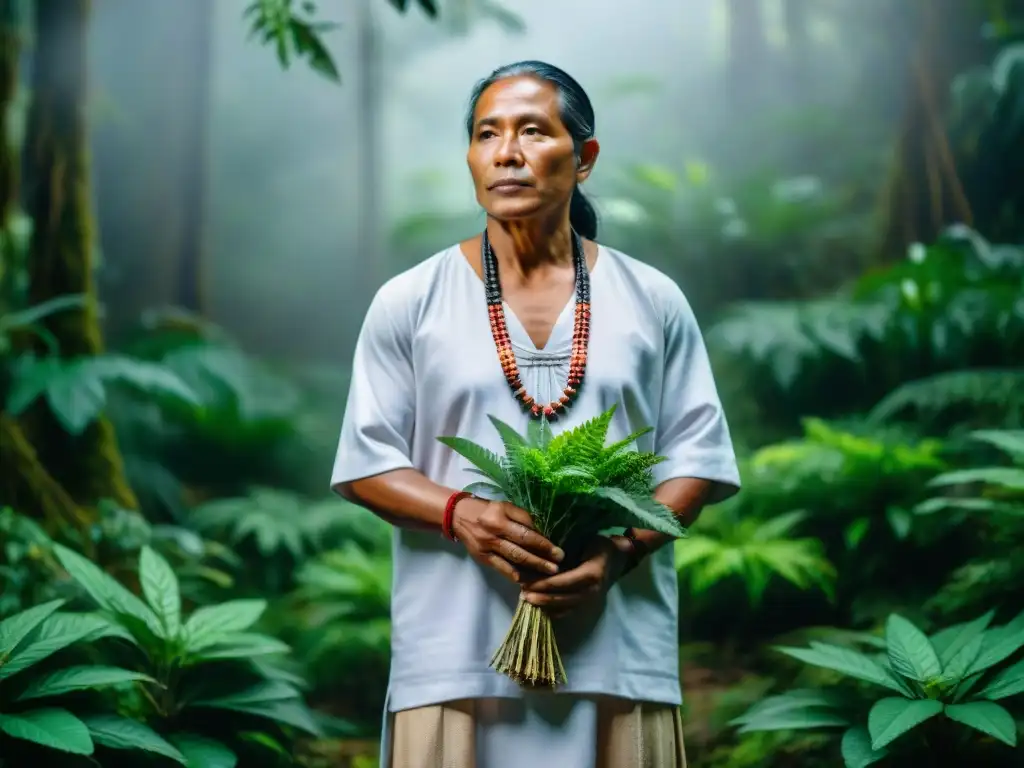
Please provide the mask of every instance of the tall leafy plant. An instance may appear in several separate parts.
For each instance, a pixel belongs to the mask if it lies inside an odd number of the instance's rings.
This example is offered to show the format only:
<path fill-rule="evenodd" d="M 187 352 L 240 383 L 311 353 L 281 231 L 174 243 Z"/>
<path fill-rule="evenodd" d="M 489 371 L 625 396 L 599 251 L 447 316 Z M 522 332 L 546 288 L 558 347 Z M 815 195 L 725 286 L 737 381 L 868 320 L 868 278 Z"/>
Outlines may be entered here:
<path fill-rule="evenodd" d="M 184 764 L 179 751 L 139 721 L 116 725 L 109 712 L 75 712 L 69 695 L 85 690 L 142 683 L 156 684 L 156 680 L 146 674 L 118 666 L 95 664 L 47 664 L 51 657 L 76 645 L 116 635 L 117 629 L 99 616 L 57 612 L 65 601 L 53 600 L 17 613 L 0 622 L 0 754 L 19 754 L 19 746 L 10 740 L 66 754 L 89 755 L 95 751 L 95 742 L 105 740 L 104 732 L 113 729 L 122 736 L 120 746 L 163 754 Z M 56 761 L 64 759 L 53 754 L 47 759 Z"/>
<path fill-rule="evenodd" d="M 149 547 L 143 547 L 139 560 L 139 579 L 144 599 L 140 599 L 93 563 L 70 549 L 57 545 L 56 558 L 99 609 L 109 633 L 121 643 L 119 657 L 125 666 L 145 676 L 139 695 L 121 702 L 121 714 L 90 721 L 90 732 L 95 742 L 109 748 L 145 747 L 138 724 L 146 723 L 174 747 L 174 759 L 190 768 L 234 765 L 243 734 L 254 731 L 261 735 L 258 741 L 282 753 L 287 739 L 296 732 L 319 733 L 319 728 L 293 679 L 280 669 L 279 659 L 290 650 L 281 641 L 252 629 L 267 606 L 263 600 L 236 600 L 198 608 L 186 616 L 183 611 L 178 580 L 167 561 Z"/>
<path fill-rule="evenodd" d="M 885 637 L 874 640 L 878 652 L 871 653 L 814 641 L 809 648 L 778 648 L 783 653 L 804 663 L 837 672 L 846 678 L 869 684 L 885 693 L 873 695 L 865 718 L 862 698 L 838 690 L 801 689 L 766 698 L 733 722 L 743 731 L 845 728 L 840 748 L 847 768 L 864 768 L 892 755 L 897 765 L 919 764 L 929 752 L 946 760 L 952 750 L 964 760 L 970 761 L 968 732 L 957 732 L 947 739 L 949 724 L 936 721 L 940 717 L 1013 747 L 1017 745 L 1017 726 L 1011 713 L 999 702 L 1024 693 L 1024 659 L 1006 665 L 1024 645 L 1024 612 L 1003 626 L 990 626 L 995 612 L 990 612 L 974 620 L 944 629 L 929 637 L 907 619 L 894 613 L 887 621 Z M 927 734 L 931 739 L 922 742 L 913 738 Z"/>

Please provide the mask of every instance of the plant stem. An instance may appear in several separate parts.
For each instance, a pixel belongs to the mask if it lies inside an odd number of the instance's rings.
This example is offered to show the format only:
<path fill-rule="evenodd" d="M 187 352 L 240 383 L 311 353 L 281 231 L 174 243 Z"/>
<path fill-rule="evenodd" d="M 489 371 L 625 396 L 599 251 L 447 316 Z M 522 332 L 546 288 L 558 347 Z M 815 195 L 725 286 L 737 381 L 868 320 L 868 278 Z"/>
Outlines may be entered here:
<path fill-rule="evenodd" d="M 509 677 L 524 687 L 555 688 L 567 681 L 550 617 L 539 608 L 520 599 L 513 617 L 512 624 L 502 644 L 491 659 L 490 665 L 499 672 Z"/>

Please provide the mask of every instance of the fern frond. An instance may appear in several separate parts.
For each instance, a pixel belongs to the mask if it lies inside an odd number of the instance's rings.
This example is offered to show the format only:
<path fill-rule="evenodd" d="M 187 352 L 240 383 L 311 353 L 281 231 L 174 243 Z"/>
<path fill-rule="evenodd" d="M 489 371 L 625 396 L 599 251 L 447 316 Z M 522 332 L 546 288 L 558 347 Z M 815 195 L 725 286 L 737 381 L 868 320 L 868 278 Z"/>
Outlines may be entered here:
<path fill-rule="evenodd" d="M 906 383 L 895 390 L 878 403 L 868 417 L 874 423 L 885 422 L 912 411 L 918 419 L 938 419 L 950 411 L 959 408 L 970 409 L 974 412 L 988 413 L 1006 423 L 1016 425 L 1024 423 L 1024 368 L 982 369 L 953 371 Z"/>
<path fill-rule="evenodd" d="M 593 418 L 574 428 L 561 433 L 550 441 L 548 450 L 553 466 L 560 466 L 569 462 L 585 464 L 597 462 L 603 450 L 609 427 L 616 409 L 615 404 L 599 416 Z"/>
<path fill-rule="evenodd" d="M 482 446 L 467 439 L 459 437 L 438 437 L 439 441 L 465 458 L 486 477 L 503 488 L 507 483 L 505 468 L 500 458 L 494 453 Z"/>

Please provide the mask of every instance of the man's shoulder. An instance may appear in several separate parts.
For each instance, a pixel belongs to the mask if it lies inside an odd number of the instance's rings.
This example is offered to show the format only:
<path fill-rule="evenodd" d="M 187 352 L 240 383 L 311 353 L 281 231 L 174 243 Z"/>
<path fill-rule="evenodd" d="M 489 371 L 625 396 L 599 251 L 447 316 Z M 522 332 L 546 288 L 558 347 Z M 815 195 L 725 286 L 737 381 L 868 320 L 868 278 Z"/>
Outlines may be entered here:
<path fill-rule="evenodd" d="M 639 288 L 641 292 L 652 299 L 663 313 L 676 311 L 682 306 L 689 306 L 684 293 L 677 281 L 661 270 L 651 265 L 614 248 L 602 245 L 606 254 L 610 256 L 616 268 L 626 275 Z"/>
<path fill-rule="evenodd" d="M 391 277 L 378 289 L 374 298 L 374 303 L 382 305 L 389 309 L 408 308 L 416 305 L 424 299 L 437 283 L 442 271 L 451 259 L 458 246 L 454 245 L 437 252 L 423 260 Z"/>

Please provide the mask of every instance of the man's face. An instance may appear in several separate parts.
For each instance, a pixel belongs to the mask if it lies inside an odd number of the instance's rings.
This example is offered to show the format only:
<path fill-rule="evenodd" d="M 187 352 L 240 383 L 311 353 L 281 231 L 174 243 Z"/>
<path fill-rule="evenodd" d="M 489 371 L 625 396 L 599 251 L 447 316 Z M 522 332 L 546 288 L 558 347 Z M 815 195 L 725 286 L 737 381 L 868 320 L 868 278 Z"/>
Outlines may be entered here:
<path fill-rule="evenodd" d="M 474 130 L 466 158 L 474 181 L 478 203 L 494 218 L 505 221 L 528 218 L 553 212 L 568 205 L 574 188 L 589 173 L 579 169 L 572 138 L 561 120 L 558 91 L 553 85 L 533 77 L 519 76 L 501 80 L 487 88 L 479 99 L 474 116 Z"/>

